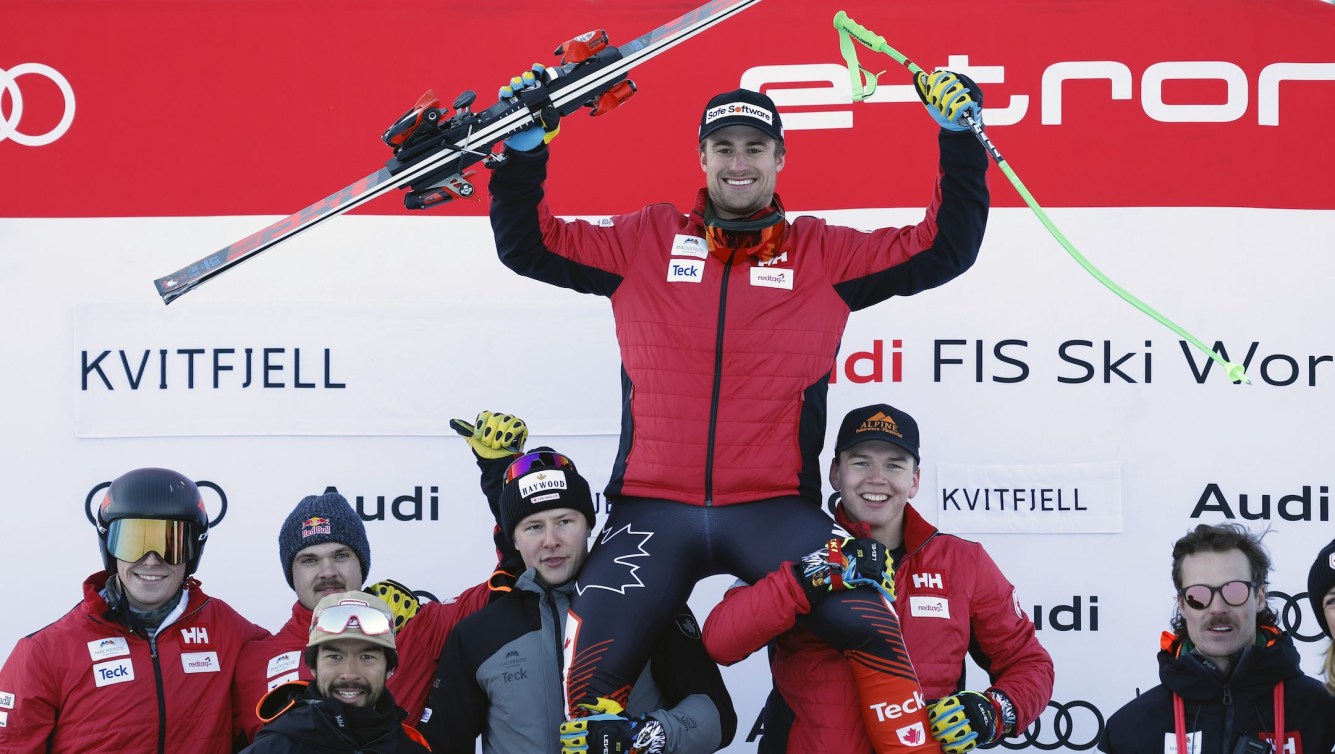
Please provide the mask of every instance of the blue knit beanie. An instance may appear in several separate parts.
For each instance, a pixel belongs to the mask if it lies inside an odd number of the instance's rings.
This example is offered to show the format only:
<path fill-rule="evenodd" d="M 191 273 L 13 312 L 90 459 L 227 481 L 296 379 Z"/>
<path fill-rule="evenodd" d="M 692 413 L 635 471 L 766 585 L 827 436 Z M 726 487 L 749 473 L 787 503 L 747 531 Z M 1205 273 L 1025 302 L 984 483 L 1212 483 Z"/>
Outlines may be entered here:
<path fill-rule="evenodd" d="M 278 542 L 283 570 L 289 586 L 293 586 L 292 566 L 296 554 L 309 546 L 333 542 L 343 544 L 351 548 L 358 557 L 362 573 L 362 585 L 366 580 L 370 570 L 370 551 L 364 525 L 360 517 L 343 496 L 335 492 L 316 496 L 306 496 L 288 515 L 279 532 Z"/>

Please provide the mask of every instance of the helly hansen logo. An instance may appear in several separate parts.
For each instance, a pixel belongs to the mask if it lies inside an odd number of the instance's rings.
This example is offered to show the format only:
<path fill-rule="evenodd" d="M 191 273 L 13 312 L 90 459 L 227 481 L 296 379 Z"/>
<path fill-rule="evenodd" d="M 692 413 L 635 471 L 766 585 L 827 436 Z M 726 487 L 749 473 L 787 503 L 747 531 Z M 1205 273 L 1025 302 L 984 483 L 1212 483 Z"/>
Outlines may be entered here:
<path fill-rule="evenodd" d="M 915 589 L 920 590 L 945 591 L 944 576 L 940 573 L 916 573 L 911 575 L 911 580 Z"/>
<path fill-rule="evenodd" d="M 685 282 L 698 283 L 702 281 L 705 265 L 704 260 L 690 259 L 674 259 L 669 259 L 669 265 L 667 275 L 667 282 Z"/>
<path fill-rule="evenodd" d="M 183 644 L 209 644 L 208 633 L 206 627 L 200 626 L 184 629 L 180 633 Z"/>
<path fill-rule="evenodd" d="M 788 252 L 783 252 L 775 257 L 768 259 L 763 259 L 758 262 L 759 266 L 764 267 L 773 266 L 778 264 L 788 262 Z"/>

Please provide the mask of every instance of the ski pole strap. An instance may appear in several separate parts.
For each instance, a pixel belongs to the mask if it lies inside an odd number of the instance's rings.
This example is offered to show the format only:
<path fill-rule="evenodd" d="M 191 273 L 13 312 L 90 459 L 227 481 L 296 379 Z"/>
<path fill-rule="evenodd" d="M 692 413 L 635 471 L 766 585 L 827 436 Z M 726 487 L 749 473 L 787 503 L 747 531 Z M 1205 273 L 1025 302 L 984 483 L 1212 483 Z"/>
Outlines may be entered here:
<path fill-rule="evenodd" d="M 1241 363 L 1230 362 L 1195 336 L 1117 284 L 1080 253 L 1056 226 L 991 142 L 980 123 L 966 115 L 967 125 L 989 153 L 1015 189 L 1049 232 L 1077 263 L 1108 289 L 1197 348 L 1220 365 L 1230 381 L 1251 384 Z M 925 72 L 922 68 L 888 44 L 884 38 L 856 22 L 841 10 L 835 14 L 833 24 L 839 35 L 840 51 L 849 70 L 853 101 L 863 101 L 875 91 L 878 75 L 860 66 L 854 40 L 873 51 L 886 54 L 909 70 L 915 76 Z"/>

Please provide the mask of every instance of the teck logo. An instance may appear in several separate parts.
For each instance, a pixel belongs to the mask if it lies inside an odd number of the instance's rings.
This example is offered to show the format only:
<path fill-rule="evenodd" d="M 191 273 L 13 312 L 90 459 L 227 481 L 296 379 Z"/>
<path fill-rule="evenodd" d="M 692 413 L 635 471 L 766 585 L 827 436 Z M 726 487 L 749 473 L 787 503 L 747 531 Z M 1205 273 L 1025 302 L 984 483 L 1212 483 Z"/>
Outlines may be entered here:
<path fill-rule="evenodd" d="M 920 691 L 915 691 L 912 697 L 899 704 L 882 702 L 870 705 L 869 709 L 875 710 L 879 722 L 896 719 L 905 715 L 920 711 L 924 708 L 925 704 Z"/>

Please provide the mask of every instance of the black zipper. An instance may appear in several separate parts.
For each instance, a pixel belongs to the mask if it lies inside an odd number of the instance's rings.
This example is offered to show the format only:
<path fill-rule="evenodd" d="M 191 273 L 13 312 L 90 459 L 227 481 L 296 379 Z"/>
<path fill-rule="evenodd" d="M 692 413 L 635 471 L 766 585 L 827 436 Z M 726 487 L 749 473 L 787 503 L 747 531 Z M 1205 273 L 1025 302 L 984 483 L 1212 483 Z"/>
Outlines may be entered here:
<path fill-rule="evenodd" d="M 165 754 L 166 719 L 165 698 L 160 661 L 157 650 L 156 635 L 148 637 L 150 648 L 150 655 L 153 663 L 158 709 L 158 754 Z"/>
<path fill-rule="evenodd" d="M 713 468 L 717 426 L 717 416 L 720 397 L 723 360 L 723 341 L 724 337 L 728 283 L 736 252 L 735 248 L 730 255 L 723 273 L 720 295 L 715 355 L 715 365 L 711 398 L 706 457 L 705 478 L 705 507 L 712 507 Z"/>
<path fill-rule="evenodd" d="M 563 622 L 560 617 L 551 588 L 544 587 L 544 601 L 549 608 L 553 622 L 553 631 L 555 639 L 557 668 L 559 676 L 563 674 L 564 665 L 563 636 L 562 638 Z"/>

